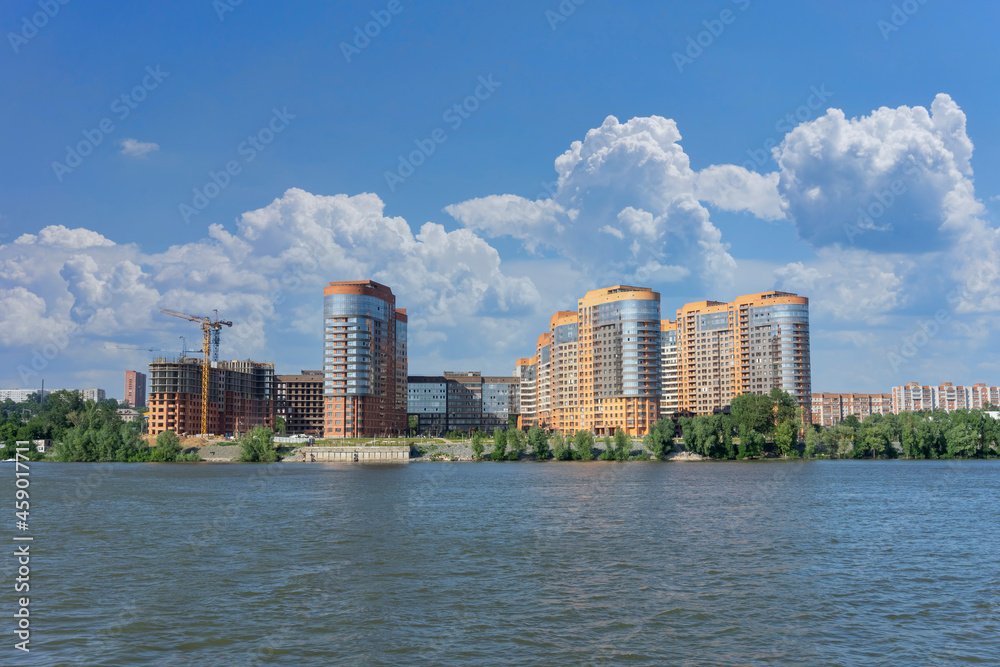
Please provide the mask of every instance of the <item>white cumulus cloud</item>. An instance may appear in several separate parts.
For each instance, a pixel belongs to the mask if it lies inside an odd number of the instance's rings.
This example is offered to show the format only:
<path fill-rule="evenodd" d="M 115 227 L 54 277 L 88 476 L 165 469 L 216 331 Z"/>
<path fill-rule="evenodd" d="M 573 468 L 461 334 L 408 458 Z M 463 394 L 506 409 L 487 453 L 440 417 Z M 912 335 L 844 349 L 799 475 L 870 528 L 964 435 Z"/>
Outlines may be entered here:
<path fill-rule="evenodd" d="M 158 151 L 160 147 L 157 143 L 151 142 L 142 142 L 132 138 L 125 138 L 118 143 L 121 147 L 120 154 L 131 157 L 141 157 L 153 152 Z"/>

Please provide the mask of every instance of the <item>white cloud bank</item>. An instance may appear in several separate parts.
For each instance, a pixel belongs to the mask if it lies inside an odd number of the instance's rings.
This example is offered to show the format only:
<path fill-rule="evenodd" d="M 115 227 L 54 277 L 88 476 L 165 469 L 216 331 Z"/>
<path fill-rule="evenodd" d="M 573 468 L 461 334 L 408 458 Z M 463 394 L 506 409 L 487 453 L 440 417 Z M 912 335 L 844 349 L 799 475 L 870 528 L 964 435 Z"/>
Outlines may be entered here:
<path fill-rule="evenodd" d="M 444 209 L 464 226 L 452 232 L 431 221 L 414 230 L 403 218 L 386 216 L 383 202 L 374 194 L 324 196 L 292 188 L 263 208 L 243 214 L 232 229 L 212 224 L 206 238 L 149 255 L 134 245 L 120 245 L 92 230 L 53 225 L 0 246 L 0 297 L 4 300 L 0 339 L 7 347 L 38 345 L 38 332 L 73 333 L 77 340 L 161 334 L 166 322 L 159 307 L 206 314 L 215 309 L 238 324 L 223 343 L 227 356 L 256 356 L 280 346 L 278 336 L 315 329 L 322 285 L 331 280 L 370 278 L 389 284 L 410 313 L 411 353 L 428 359 L 516 357 L 527 352 L 551 311 L 566 307 L 564 297 L 592 285 L 630 282 L 712 298 L 777 287 L 811 296 L 814 318 L 824 325 L 892 327 L 906 313 L 927 314 L 945 306 L 956 313 L 1000 311 L 1000 243 L 975 192 L 965 114 L 943 93 L 925 107 L 880 108 L 865 117 L 849 118 L 836 108 L 793 129 L 773 151 L 779 170 L 762 174 L 724 163 L 693 171 L 674 120 L 654 116 L 621 122 L 610 116 L 554 160 L 557 179 L 551 197 L 536 199 L 502 193 L 454 204 Z M 723 232 L 712 220 L 713 211 L 740 212 L 765 235 L 793 229 L 807 245 L 804 258 L 773 254 L 767 241 L 741 251 L 758 276 L 769 262 L 774 283 L 746 285 Z M 504 265 L 497 250 L 481 237 L 511 237 L 548 260 Z"/>

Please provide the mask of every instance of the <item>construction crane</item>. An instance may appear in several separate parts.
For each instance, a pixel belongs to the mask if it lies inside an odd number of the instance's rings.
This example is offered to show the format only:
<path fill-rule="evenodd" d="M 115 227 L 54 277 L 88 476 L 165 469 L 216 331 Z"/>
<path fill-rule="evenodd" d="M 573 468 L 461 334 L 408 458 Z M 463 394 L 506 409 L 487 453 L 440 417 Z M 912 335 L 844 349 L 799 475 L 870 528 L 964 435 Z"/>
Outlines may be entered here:
<path fill-rule="evenodd" d="M 203 333 L 202 386 L 201 434 L 207 434 L 207 423 L 209 388 L 210 360 L 218 360 L 219 333 L 222 326 L 232 327 L 232 322 L 218 319 L 218 310 L 215 311 L 215 319 L 191 315 L 172 310 L 161 309 L 160 312 L 183 319 L 199 323 Z"/>
<path fill-rule="evenodd" d="M 156 351 L 164 351 L 162 352 L 172 351 L 161 348 L 124 345 L 116 345 L 106 344 L 106 349 L 111 349 L 131 351 L 147 351 L 151 352 Z"/>

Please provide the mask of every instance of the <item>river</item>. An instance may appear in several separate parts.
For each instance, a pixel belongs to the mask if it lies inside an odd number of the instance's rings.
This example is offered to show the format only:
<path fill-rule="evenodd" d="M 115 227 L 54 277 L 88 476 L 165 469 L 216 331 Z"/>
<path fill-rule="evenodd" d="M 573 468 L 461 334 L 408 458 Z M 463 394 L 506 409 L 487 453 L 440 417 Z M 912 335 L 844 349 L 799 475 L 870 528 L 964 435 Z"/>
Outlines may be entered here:
<path fill-rule="evenodd" d="M 1000 461 L 815 461 L 706 463 L 420 463 L 386 466 L 306 464 L 31 464 L 31 654 L 13 651 L 16 558 L 2 560 L 7 646 L 0 647 L 0 664 L 79 665 L 871 665 L 998 664 L 1000 655 Z M 13 534 L 14 464 L 0 467 L 10 510 L 8 535 Z"/>

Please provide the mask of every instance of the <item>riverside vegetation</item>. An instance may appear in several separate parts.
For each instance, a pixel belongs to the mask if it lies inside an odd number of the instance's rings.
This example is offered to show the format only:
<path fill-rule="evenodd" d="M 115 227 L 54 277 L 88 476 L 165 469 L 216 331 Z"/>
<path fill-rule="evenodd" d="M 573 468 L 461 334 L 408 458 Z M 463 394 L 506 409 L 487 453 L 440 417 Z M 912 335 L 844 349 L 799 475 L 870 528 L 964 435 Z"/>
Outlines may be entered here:
<path fill-rule="evenodd" d="M 597 450 L 593 434 L 582 430 L 570 435 L 549 434 L 534 425 L 526 433 L 516 428 L 494 431 L 492 437 L 478 431 L 471 434 L 471 456 L 477 460 L 510 461 L 523 459 L 569 461 L 663 459 L 678 449 L 718 460 L 773 458 L 833 458 L 876 459 L 904 457 L 915 459 L 993 458 L 1000 452 L 1000 423 L 983 410 L 931 411 L 869 416 L 862 422 L 852 415 L 830 429 L 800 423 L 798 406 L 788 393 L 776 389 L 768 395 L 744 394 L 733 399 L 730 413 L 658 421 L 642 439 L 640 448 L 620 429 Z M 158 435 L 152 448 L 141 438 L 141 424 L 123 422 L 116 411 L 119 403 L 112 399 L 97 402 L 84 400 L 75 392 L 63 390 L 47 395 L 43 400 L 18 403 L 8 400 L 0 405 L 0 439 L 3 458 L 13 458 L 17 441 L 48 439 L 56 445 L 48 456 L 30 449 L 29 455 L 33 460 L 151 462 L 199 461 L 197 452 L 184 454 L 178 436 L 169 430 Z M 258 426 L 237 440 L 243 462 L 272 462 L 281 458 L 270 429 Z"/>
<path fill-rule="evenodd" d="M 801 424 L 799 407 L 791 394 L 775 388 L 769 395 L 745 394 L 733 399 L 729 414 L 679 418 L 677 422 L 667 419 L 659 420 L 641 440 L 642 448 L 636 452 L 631 438 L 618 428 L 613 439 L 605 436 L 599 454 L 595 456 L 595 441 L 592 433 L 583 430 L 567 436 L 557 433 L 550 436 L 537 426 L 530 427 L 526 435 L 518 429 L 494 430 L 491 449 L 487 452 L 485 433 L 471 433 L 471 450 L 475 460 L 509 461 L 521 459 L 525 453 L 525 438 L 534 460 L 614 461 L 663 459 L 676 450 L 687 451 L 706 458 L 721 460 L 784 458 L 882 459 L 902 457 L 916 459 L 994 458 L 1000 453 L 1000 423 L 987 413 L 994 405 L 982 410 L 930 411 L 883 415 L 874 413 L 861 421 L 852 415 L 830 429 Z"/>

